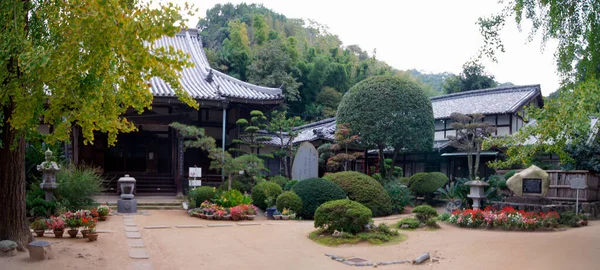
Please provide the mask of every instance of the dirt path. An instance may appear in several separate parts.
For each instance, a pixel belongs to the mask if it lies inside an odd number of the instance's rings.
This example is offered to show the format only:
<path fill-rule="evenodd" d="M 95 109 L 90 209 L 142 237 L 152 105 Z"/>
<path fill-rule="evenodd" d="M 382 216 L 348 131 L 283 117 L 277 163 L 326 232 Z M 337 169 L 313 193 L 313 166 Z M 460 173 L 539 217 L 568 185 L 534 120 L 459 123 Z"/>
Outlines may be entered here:
<path fill-rule="evenodd" d="M 476 230 L 463 229 L 445 225 L 438 231 L 407 231 L 408 241 L 393 245 L 375 246 L 362 245 L 338 247 L 329 247 L 318 245 L 307 238 L 307 234 L 314 229 L 311 222 L 285 221 L 255 221 L 261 225 L 242 226 L 223 221 L 208 221 L 190 217 L 183 211 L 151 211 L 151 216 L 136 216 L 136 221 L 141 232 L 155 269 L 347 269 L 352 268 L 325 257 L 326 252 L 345 257 L 357 256 L 373 261 L 385 261 L 411 259 L 427 251 L 440 255 L 442 259 L 439 264 L 379 266 L 384 269 L 558 269 L 600 269 L 600 221 L 590 222 L 590 226 L 558 232 L 541 232 L 537 233 Z M 121 218 L 114 218 L 105 225 L 115 226 L 116 233 L 101 235 L 97 243 L 88 243 L 81 240 L 73 241 L 66 239 L 56 245 L 66 248 L 57 259 L 40 263 L 25 262 L 23 254 L 15 259 L 0 258 L 1 269 L 131 269 L 130 260 L 127 256 L 127 244 L 123 235 Z M 169 225 L 169 229 L 141 229 L 146 226 Z M 203 225 L 203 228 L 175 228 L 176 225 Z M 207 227 L 208 224 L 234 224 L 229 227 Z M 83 251 L 91 255 L 81 259 L 76 256 Z M 395 220 L 389 220 L 384 222 L 391 224 Z"/>

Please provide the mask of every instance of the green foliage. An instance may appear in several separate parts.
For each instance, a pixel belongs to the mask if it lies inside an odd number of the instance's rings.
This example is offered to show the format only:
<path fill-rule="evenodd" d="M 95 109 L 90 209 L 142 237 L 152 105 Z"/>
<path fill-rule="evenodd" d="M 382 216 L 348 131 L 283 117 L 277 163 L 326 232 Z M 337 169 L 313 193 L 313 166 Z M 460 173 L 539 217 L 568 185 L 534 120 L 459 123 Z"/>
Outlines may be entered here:
<path fill-rule="evenodd" d="M 392 211 L 392 200 L 381 184 L 371 177 L 361 173 L 353 171 L 347 171 L 345 172 L 331 173 L 324 176 L 324 178 L 333 182 L 342 188 L 346 193 L 349 199 L 360 203 L 369 208 L 375 217 L 389 215 Z"/>
<path fill-rule="evenodd" d="M 201 187 L 197 187 L 193 189 L 189 190 L 187 197 L 188 203 L 189 203 L 191 208 L 195 208 L 201 206 L 199 205 L 205 201 L 209 201 L 212 202 L 214 198 L 215 200 L 216 194 L 216 190 L 214 187 L 202 186 Z"/>
<path fill-rule="evenodd" d="M 257 110 L 250 111 L 250 118 L 248 119 L 241 118 L 235 123 L 241 128 L 242 132 L 239 139 L 232 140 L 235 143 L 241 145 L 245 145 L 250 148 L 250 152 L 240 149 L 232 149 L 232 151 L 240 152 L 253 155 L 258 154 L 259 150 L 265 147 L 264 142 L 272 139 L 268 136 L 261 135 L 261 130 L 267 129 L 267 118 L 261 111 Z M 262 154 L 262 156 L 268 157 L 272 158 L 272 155 L 268 155 Z"/>
<path fill-rule="evenodd" d="M 266 209 L 268 207 L 274 206 L 277 198 L 282 192 L 282 188 L 278 184 L 271 182 L 264 182 L 256 185 L 252 190 L 251 194 L 254 205 L 262 209 Z M 269 206 L 267 200 L 273 201 Z"/>
<path fill-rule="evenodd" d="M 477 61 L 467 61 L 463 66 L 463 70 L 459 75 L 455 76 L 451 76 L 447 78 L 444 82 L 444 91 L 449 94 L 459 92 L 482 89 L 491 88 L 498 86 L 498 83 L 494 80 L 494 76 L 486 73 L 485 68 L 482 64 Z"/>
<path fill-rule="evenodd" d="M 102 184 L 103 180 L 94 168 L 82 166 L 69 165 L 71 166 L 64 166 L 61 170 L 57 172 L 57 178 L 58 188 L 56 189 L 55 196 L 58 201 L 69 211 L 76 211 L 80 209 L 87 209 L 97 205 L 92 197 L 102 191 Z"/>
<path fill-rule="evenodd" d="M 416 218 L 421 222 L 425 222 L 429 220 L 438 216 L 436 209 L 428 205 L 421 205 L 414 208 L 413 208 L 412 212 L 416 214 Z"/>
<path fill-rule="evenodd" d="M 314 215 L 314 226 L 324 229 L 328 232 L 332 233 L 335 231 L 346 232 L 352 234 L 356 234 L 364 230 L 365 226 L 371 221 L 372 214 L 370 209 L 357 202 L 346 199 L 336 200 L 327 202 L 318 207 Z"/>
<path fill-rule="evenodd" d="M 348 166 L 352 164 L 350 163 L 355 160 L 363 154 L 362 152 L 348 152 L 348 148 L 354 145 L 355 146 L 357 145 L 360 138 L 358 135 L 352 135 L 352 130 L 348 128 L 348 124 L 338 124 L 335 131 L 334 135 L 334 139 L 335 143 L 331 145 L 330 149 L 335 155 L 331 156 L 327 161 L 327 168 L 331 171 L 335 171 L 339 169 L 346 171 L 348 170 Z"/>
<path fill-rule="evenodd" d="M 440 198 L 444 199 L 453 200 L 462 200 L 466 199 L 466 194 L 462 192 L 463 190 L 464 183 L 460 183 L 456 181 L 455 181 L 443 187 L 438 189 L 437 191 L 440 195 Z"/>
<path fill-rule="evenodd" d="M 325 179 L 317 178 L 312 178 L 310 179 L 302 180 L 292 187 L 292 191 L 296 193 L 301 198 L 303 203 L 303 207 L 301 212 L 298 215 L 305 219 L 312 219 L 317 208 L 322 204 L 329 201 L 343 199 L 347 198 L 344 190 L 334 183 Z"/>
<path fill-rule="evenodd" d="M 441 216 L 440 214 L 438 218 L 440 221 L 446 221 L 450 218 L 451 214 L 449 213 L 444 212 L 443 214 L 442 212 Z"/>
<path fill-rule="evenodd" d="M 577 223 L 579 220 L 575 212 L 571 211 L 567 211 L 560 214 L 559 224 L 571 227 L 577 227 Z"/>
<path fill-rule="evenodd" d="M 408 177 L 400 177 L 398 180 L 399 183 L 408 187 L 408 185 L 409 187 L 411 183 L 410 180 L 412 178 Z"/>
<path fill-rule="evenodd" d="M 286 184 L 291 180 L 283 176 L 279 175 L 278 175 L 270 178 L 269 181 L 273 182 L 281 186 L 282 188 L 286 186 Z"/>
<path fill-rule="evenodd" d="M 283 189 L 286 191 L 290 191 L 294 185 L 298 183 L 298 180 L 290 180 L 290 181 L 286 183 Z"/>
<path fill-rule="evenodd" d="M 34 230 L 44 230 L 48 229 L 48 225 L 47 224 L 43 218 L 39 218 L 41 219 L 37 219 L 33 222 L 32 223 L 30 227 Z"/>
<path fill-rule="evenodd" d="M 349 123 L 354 134 L 360 134 L 361 144 L 378 147 L 380 157 L 380 171 L 383 177 L 387 176 L 383 155 L 383 149 L 391 146 L 394 150 L 394 157 L 401 151 L 420 151 L 430 150 L 433 140 L 434 129 L 433 124 L 433 112 L 430 100 L 414 82 L 404 78 L 389 76 L 377 76 L 365 80 L 353 86 L 344 96 L 339 106 L 336 119 L 337 123 Z"/>
<path fill-rule="evenodd" d="M 240 191 L 233 189 L 221 193 L 218 197 L 214 199 L 214 203 L 225 208 L 229 208 L 245 204 L 252 204 L 252 199 L 247 195 L 242 194 Z"/>
<path fill-rule="evenodd" d="M 292 191 L 286 191 L 277 197 L 276 203 L 277 209 L 278 211 L 282 212 L 284 208 L 286 208 L 295 212 L 298 213 L 302 210 L 302 199 Z"/>
<path fill-rule="evenodd" d="M 598 140 L 594 140 L 583 143 L 571 144 L 567 145 L 566 152 L 571 156 L 571 161 L 564 162 L 561 169 L 566 170 L 589 170 L 595 172 L 600 172 L 600 144 Z"/>
<path fill-rule="evenodd" d="M 444 174 L 437 172 L 432 172 L 430 173 L 418 173 L 412 176 L 411 175 L 411 180 L 410 189 L 415 193 L 421 195 L 426 195 L 434 192 L 448 183 L 448 178 Z"/>
<path fill-rule="evenodd" d="M 302 122 L 299 116 L 291 117 L 287 118 L 287 111 L 274 111 L 272 114 L 271 119 L 267 127 L 267 131 L 276 134 L 279 140 L 279 144 L 277 146 L 279 149 L 273 152 L 273 155 L 281 160 L 283 164 L 283 172 L 287 177 L 291 177 L 291 166 L 287 161 L 293 161 L 297 147 L 293 143 L 298 134 L 296 127 L 302 125 Z"/>
<path fill-rule="evenodd" d="M 403 184 L 398 181 L 394 181 L 385 185 L 385 189 L 392 201 L 392 208 L 399 213 L 403 211 L 404 207 L 408 205 L 412 205 L 412 200 L 413 202 L 414 197 L 411 192 L 411 191 L 407 186 Z"/>
<path fill-rule="evenodd" d="M 401 242 L 407 239 L 406 235 L 399 234 L 397 230 L 392 230 L 383 223 L 378 228 L 367 232 L 359 233 L 355 235 L 347 233 L 343 233 L 339 236 L 333 236 L 324 229 L 317 229 L 309 234 L 310 239 L 320 244 L 327 246 L 337 246 L 347 244 L 354 245 L 363 242 L 367 242 L 374 245 L 397 243 Z"/>
<path fill-rule="evenodd" d="M 397 222 L 396 226 L 397 228 L 401 228 L 405 224 L 409 226 L 409 228 L 413 229 L 418 228 L 421 222 L 418 220 L 414 218 L 406 217 L 408 218 L 404 218 Z"/>
<path fill-rule="evenodd" d="M 289 44 L 281 39 L 269 40 L 264 47 L 257 48 L 254 56 L 248 68 L 248 78 L 250 83 L 270 87 L 281 87 L 285 96 L 288 101 L 293 101 L 299 98 L 298 89 L 301 85 L 293 75 L 300 72 L 294 63 L 291 53 L 288 49 Z"/>
<path fill-rule="evenodd" d="M 478 113 L 470 115 L 466 115 L 458 113 L 452 113 L 451 116 L 452 121 L 451 126 L 456 132 L 456 136 L 448 136 L 449 145 L 467 153 L 467 165 L 470 179 L 474 180 L 479 171 L 480 157 L 480 153 L 483 148 L 483 142 L 488 138 L 496 131 L 496 127 L 484 121 L 484 115 Z M 475 159 L 473 162 L 473 155 L 475 155 Z"/>
<path fill-rule="evenodd" d="M 517 173 L 516 170 L 511 170 L 507 172 L 503 175 L 503 176 L 505 180 L 507 180 Z"/>
<path fill-rule="evenodd" d="M 323 115 L 326 117 L 334 117 L 336 113 L 339 104 L 343 96 L 343 94 L 339 92 L 335 89 L 331 87 L 325 87 L 316 95 L 316 102 L 323 106 Z"/>

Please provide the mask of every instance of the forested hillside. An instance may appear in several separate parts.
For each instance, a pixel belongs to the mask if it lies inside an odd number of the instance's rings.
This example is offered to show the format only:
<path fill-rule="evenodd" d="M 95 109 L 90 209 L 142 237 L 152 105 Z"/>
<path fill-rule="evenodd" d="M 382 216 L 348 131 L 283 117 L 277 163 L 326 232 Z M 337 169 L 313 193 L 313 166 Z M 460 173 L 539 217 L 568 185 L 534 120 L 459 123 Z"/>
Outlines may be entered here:
<path fill-rule="evenodd" d="M 329 33 L 326 27 L 315 22 L 288 18 L 260 5 L 247 5 L 218 4 L 207 12 L 205 17 L 199 21 L 198 25 L 209 61 L 214 68 L 246 81 L 257 84 L 273 87 L 282 87 L 291 113 L 301 115 L 307 120 L 312 120 L 335 115 L 335 111 L 342 96 L 352 85 L 370 76 L 389 74 L 408 76 L 420 84 L 429 96 L 441 95 L 442 91 L 443 79 L 451 74 L 423 74 L 415 70 L 405 72 L 394 69 L 384 62 L 377 60 L 375 52 L 366 52 L 357 45 L 344 45 L 336 35 Z"/>

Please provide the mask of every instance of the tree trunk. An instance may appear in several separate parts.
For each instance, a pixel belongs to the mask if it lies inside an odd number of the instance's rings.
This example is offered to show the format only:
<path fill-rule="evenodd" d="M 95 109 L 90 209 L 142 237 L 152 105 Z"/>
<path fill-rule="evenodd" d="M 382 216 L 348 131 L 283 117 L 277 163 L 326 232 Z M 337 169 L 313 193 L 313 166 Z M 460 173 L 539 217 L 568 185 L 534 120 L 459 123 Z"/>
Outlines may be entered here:
<path fill-rule="evenodd" d="M 18 251 L 25 251 L 27 244 L 34 240 L 33 236 L 29 230 L 26 214 L 25 193 L 26 186 L 25 175 L 25 140 L 23 136 L 10 129 L 10 123 L 6 123 L 12 114 L 12 106 L 6 106 L 3 111 L 4 119 L 1 136 L 2 140 L 2 146 L 0 149 L 0 195 L 0 235 L 0 240 L 8 239 L 16 242 L 18 246 Z M 11 150 L 11 146 L 15 147 Z"/>
<path fill-rule="evenodd" d="M 385 163 L 384 150 L 384 146 L 382 145 L 378 145 L 379 159 L 379 171 L 382 179 L 386 177 Z"/>
<path fill-rule="evenodd" d="M 228 176 L 228 191 L 231 190 L 232 186 L 232 176 L 231 172 Z"/>
<path fill-rule="evenodd" d="M 392 161 L 388 174 L 391 177 L 393 177 L 395 166 L 397 155 L 399 151 L 396 149 L 399 149 L 399 147 L 394 147 L 393 158 L 392 156 Z"/>
<path fill-rule="evenodd" d="M 476 178 L 479 174 L 479 167 L 480 159 L 481 147 L 482 146 L 478 145 L 476 151 L 476 157 L 474 167 L 474 175 Z"/>

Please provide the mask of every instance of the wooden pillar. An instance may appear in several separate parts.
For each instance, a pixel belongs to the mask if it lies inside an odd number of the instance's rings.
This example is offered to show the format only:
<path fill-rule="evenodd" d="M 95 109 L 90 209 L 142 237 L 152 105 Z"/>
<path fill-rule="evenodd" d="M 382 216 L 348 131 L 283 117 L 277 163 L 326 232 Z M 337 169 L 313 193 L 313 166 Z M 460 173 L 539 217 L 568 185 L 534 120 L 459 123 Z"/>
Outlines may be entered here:
<path fill-rule="evenodd" d="M 368 175 L 369 174 L 368 167 L 368 149 L 365 149 L 364 156 L 364 166 L 363 171 L 364 169 L 364 174 Z"/>
<path fill-rule="evenodd" d="M 177 148 L 178 162 L 176 172 L 175 183 L 177 194 L 178 196 L 183 194 L 182 193 L 182 187 L 181 182 L 183 178 L 184 166 L 184 155 L 183 138 L 181 138 L 178 134 L 175 138 L 177 143 L 176 142 Z"/>
<path fill-rule="evenodd" d="M 73 129 L 72 134 L 73 132 L 73 163 L 76 165 L 80 164 L 79 163 L 79 136 L 80 132 L 79 127 L 75 126 Z"/>

